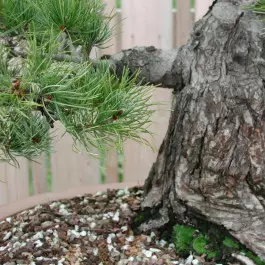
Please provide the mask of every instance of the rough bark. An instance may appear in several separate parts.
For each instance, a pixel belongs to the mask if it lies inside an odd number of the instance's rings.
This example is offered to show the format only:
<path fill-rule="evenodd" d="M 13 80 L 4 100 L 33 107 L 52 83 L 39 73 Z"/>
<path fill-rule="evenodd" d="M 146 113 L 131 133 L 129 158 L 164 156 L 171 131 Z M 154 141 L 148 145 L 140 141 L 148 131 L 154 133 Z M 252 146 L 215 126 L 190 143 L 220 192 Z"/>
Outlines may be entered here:
<path fill-rule="evenodd" d="M 170 123 L 166 136 L 160 148 L 157 159 L 152 168 L 145 184 L 145 200 L 142 207 L 158 209 L 160 216 L 140 226 L 142 230 L 147 230 L 167 224 L 170 220 L 172 211 L 179 220 L 193 222 L 194 218 L 200 218 L 224 227 L 243 244 L 265 260 L 265 40 L 263 36 L 265 25 L 256 14 L 242 9 L 242 5 L 251 4 L 256 1 L 244 0 L 216 0 L 204 18 L 195 24 L 188 43 L 179 49 L 166 52 L 152 49 L 151 52 L 144 48 L 133 49 L 112 57 L 117 67 L 117 73 L 124 65 L 128 65 L 132 71 L 139 67 L 143 69 L 143 74 L 149 82 L 175 88 L 174 98 Z"/>

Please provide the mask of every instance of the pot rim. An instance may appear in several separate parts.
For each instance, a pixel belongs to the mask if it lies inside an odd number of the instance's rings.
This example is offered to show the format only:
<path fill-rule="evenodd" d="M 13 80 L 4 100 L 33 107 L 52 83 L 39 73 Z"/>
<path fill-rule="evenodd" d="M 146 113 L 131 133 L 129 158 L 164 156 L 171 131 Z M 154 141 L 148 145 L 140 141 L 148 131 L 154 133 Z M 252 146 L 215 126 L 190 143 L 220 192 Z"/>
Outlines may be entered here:
<path fill-rule="evenodd" d="M 7 217 L 11 217 L 18 213 L 42 204 L 50 203 L 54 201 L 66 199 L 70 199 L 78 196 L 82 196 L 89 193 L 93 194 L 100 191 L 105 191 L 109 189 L 121 189 L 133 187 L 138 187 L 143 185 L 143 181 L 137 181 L 133 182 L 111 183 L 105 184 L 89 185 L 76 187 L 62 191 L 54 192 L 50 192 L 34 195 L 17 201 L 2 205 L 0 205 L 0 221 L 4 221 Z"/>

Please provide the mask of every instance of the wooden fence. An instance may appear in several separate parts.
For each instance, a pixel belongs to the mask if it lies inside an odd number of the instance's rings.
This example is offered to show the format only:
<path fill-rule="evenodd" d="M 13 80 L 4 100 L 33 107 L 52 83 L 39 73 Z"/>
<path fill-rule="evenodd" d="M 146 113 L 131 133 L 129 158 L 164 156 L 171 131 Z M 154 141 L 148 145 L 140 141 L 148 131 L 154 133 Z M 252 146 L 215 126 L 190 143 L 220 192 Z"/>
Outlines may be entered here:
<path fill-rule="evenodd" d="M 4 163 L 0 164 L 0 205 L 15 201 L 29 196 L 30 192 L 36 194 L 42 193 L 48 191 L 48 187 L 52 186 L 52 191 L 60 191 L 74 187 L 87 184 L 97 184 L 101 183 L 101 174 L 103 166 L 106 177 L 105 182 L 118 182 L 118 155 L 114 150 L 105 155 L 105 161 L 102 166 L 99 159 L 94 159 L 83 153 L 75 153 L 72 149 L 72 145 L 73 141 L 69 135 L 65 135 L 63 138 L 57 137 L 54 142 L 54 148 L 56 152 L 51 154 L 50 159 L 42 157 L 37 161 L 40 163 L 30 163 L 24 159 L 19 159 L 20 169 L 15 168 Z M 117 25 L 112 42 L 112 46 L 106 50 L 101 51 L 95 50 L 94 56 L 101 54 L 110 54 L 135 46 L 146 46 L 153 45 L 159 48 L 168 49 L 182 45 L 187 41 L 193 22 L 204 15 L 213 0 L 195 0 L 195 8 L 192 8 L 189 0 L 177 0 L 177 9 L 172 9 L 172 0 L 122 0 L 122 9 L 115 9 L 116 0 L 105 0 L 106 4 L 106 12 L 109 13 L 114 10 L 117 14 L 115 23 Z M 123 160 L 123 181 L 133 181 L 137 180 L 142 181 L 148 176 L 148 172 L 152 164 L 156 158 L 156 153 L 150 149 L 128 140 L 124 145 Z M 157 150 L 158 149 L 166 132 L 170 114 L 171 98 L 171 93 L 169 89 L 157 88 L 153 94 L 153 100 L 156 101 L 164 102 L 164 105 L 156 109 L 153 119 L 151 130 L 154 134 L 154 137 L 149 137 L 149 140 Z M 61 135 L 63 132 L 62 128 L 57 124 L 57 135 Z M 47 182 L 51 180 L 51 185 Z"/>

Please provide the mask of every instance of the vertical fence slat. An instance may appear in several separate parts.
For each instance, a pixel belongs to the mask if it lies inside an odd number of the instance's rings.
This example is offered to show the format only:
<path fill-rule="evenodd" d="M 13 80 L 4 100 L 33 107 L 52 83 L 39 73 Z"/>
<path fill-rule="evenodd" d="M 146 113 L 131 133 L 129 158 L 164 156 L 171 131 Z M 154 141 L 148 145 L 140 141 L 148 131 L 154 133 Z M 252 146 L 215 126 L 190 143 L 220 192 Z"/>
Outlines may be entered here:
<path fill-rule="evenodd" d="M 118 182 L 118 157 L 117 152 L 116 150 L 112 150 L 105 153 L 105 182 L 107 183 Z M 107 44 L 108 48 L 101 50 L 101 53 L 110 55 L 115 53 L 119 51 L 120 43 L 121 29 L 121 25 L 120 16 L 121 15 L 117 16 L 117 12 L 115 17 L 112 21 L 110 25 L 111 28 L 113 28 L 113 34 L 112 38 Z M 104 0 L 105 5 L 105 11 L 106 15 L 115 14 L 116 8 L 116 0 Z"/>
<path fill-rule="evenodd" d="M 1 163 L 0 166 L 0 205 L 18 200 L 29 196 L 29 192 L 28 171 L 28 162 L 25 158 L 21 158 L 16 159 L 18 160 L 20 167 L 18 168 L 12 166 L 6 163 Z"/>
<path fill-rule="evenodd" d="M 164 105 L 155 106 L 155 112 L 152 118 L 152 123 L 149 129 L 153 133 L 154 133 L 153 137 L 145 137 L 151 144 L 154 147 L 155 151 L 150 150 L 150 148 L 133 142 L 134 141 L 127 141 L 124 146 L 124 175 L 125 181 L 140 180 L 145 180 L 149 172 L 152 165 L 156 159 L 158 150 L 162 142 L 167 130 L 170 115 L 171 99 L 172 92 L 168 89 L 164 88 L 156 88 L 153 95 L 152 100 L 155 102 L 160 102 Z"/>
<path fill-rule="evenodd" d="M 125 20 L 123 22 L 122 48 L 124 49 L 136 46 L 147 46 L 152 45 L 159 48 L 168 49 L 172 48 L 173 39 L 172 20 L 172 15 L 168 15 L 172 13 L 172 1 L 157 0 L 154 5 L 154 0 L 129 0 L 131 1 L 123 0 L 122 5 L 122 16 Z M 152 164 L 155 160 L 156 154 L 149 148 L 129 140 L 124 143 L 124 181 L 143 180 L 147 177 Z M 165 134 L 166 127 L 161 128 L 162 126 L 159 120 L 157 120 L 157 114 L 151 119 L 155 122 L 152 124 L 151 131 L 155 134 L 154 138 L 145 135 L 143 136 L 157 148 L 158 148 Z M 158 97 L 165 94 L 157 89 L 155 89 L 152 100 L 156 101 Z M 164 100 L 160 97 L 159 102 Z M 166 92 L 170 94 L 170 90 Z"/>
<path fill-rule="evenodd" d="M 112 150 L 105 153 L 105 174 L 106 178 L 105 179 L 105 183 L 113 183 L 118 182 L 118 154 L 116 150 Z"/>
<path fill-rule="evenodd" d="M 210 6 L 213 2 L 213 0 L 196 0 L 195 5 L 195 19 L 196 21 L 200 19 L 205 15 L 208 10 Z"/>
<path fill-rule="evenodd" d="M 6 164 L 4 163 L 0 163 L 0 205 L 8 203 L 8 186 L 6 170 Z"/>
<path fill-rule="evenodd" d="M 33 188 L 34 194 L 40 194 L 48 191 L 47 178 L 47 171 L 46 167 L 45 158 L 43 154 L 42 156 L 31 163 L 32 169 L 33 184 Z"/>
<path fill-rule="evenodd" d="M 124 20 L 122 26 L 122 48 L 127 49 L 136 46 L 144 46 L 153 45 L 160 48 L 167 49 L 172 47 L 172 15 L 168 15 L 172 13 L 172 0 L 159 0 L 155 1 L 155 5 L 153 0 L 132 0 L 128 1 L 124 0 L 122 2 L 122 17 Z"/>
<path fill-rule="evenodd" d="M 187 41 L 189 37 L 190 32 L 192 27 L 192 19 L 190 11 L 190 1 L 186 0 L 178 0 L 177 3 L 177 13 L 175 17 L 176 19 L 175 24 L 176 22 L 176 32 L 177 30 L 176 39 L 176 46 L 180 46 L 185 44 Z"/>
<path fill-rule="evenodd" d="M 53 146 L 54 150 L 51 155 L 52 173 L 52 191 L 61 191 L 67 189 L 84 185 L 91 184 L 91 185 L 100 183 L 99 160 L 94 158 L 90 156 L 84 152 L 80 153 L 76 153 L 73 149 L 73 142 L 72 138 L 68 133 L 64 134 L 64 130 L 62 125 L 56 122 L 54 127 L 57 129 L 55 133 L 56 135 Z"/>

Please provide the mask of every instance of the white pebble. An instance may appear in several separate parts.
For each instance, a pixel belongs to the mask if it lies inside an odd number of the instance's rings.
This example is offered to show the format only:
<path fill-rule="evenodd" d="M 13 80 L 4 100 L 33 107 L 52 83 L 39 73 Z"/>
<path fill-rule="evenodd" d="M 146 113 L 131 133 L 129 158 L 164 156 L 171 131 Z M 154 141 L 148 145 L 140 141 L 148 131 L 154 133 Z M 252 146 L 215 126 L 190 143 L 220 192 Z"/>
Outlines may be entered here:
<path fill-rule="evenodd" d="M 122 232 L 124 232 L 128 230 L 128 227 L 126 226 L 122 226 L 121 229 Z"/>
<path fill-rule="evenodd" d="M 83 235 L 83 237 L 87 235 L 86 231 L 82 231 L 80 234 L 82 237 Z"/>
<path fill-rule="evenodd" d="M 199 263 L 200 262 L 196 259 L 195 258 L 192 262 L 193 265 L 198 265 Z"/>
<path fill-rule="evenodd" d="M 153 255 L 152 258 L 153 261 L 156 261 L 158 259 L 156 255 Z"/>
<path fill-rule="evenodd" d="M 71 235 L 72 235 L 77 238 L 81 237 L 80 236 L 80 233 L 74 230 L 70 230 Z"/>
<path fill-rule="evenodd" d="M 37 205 L 36 207 L 35 205 L 35 210 L 39 210 L 43 208 L 42 207 L 41 205 Z"/>
<path fill-rule="evenodd" d="M 13 234 L 11 232 L 7 232 L 4 237 L 3 240 L 4 241 L 8 240 L 11 236 Z"/>
<path fill-rule="evenodd" d="M 44 237 L 42 232 L 38 232 L 31 238 L 34 240 L 42 239 Z"/>
<path fill-rule="evenodd" d="M 92 229 L 96 227 L 96 223 L 94 222 L 93 221 L 90 225 L 91 230 Z"/>
<path fill-rule="evenodd" d="M 90 236 L 89 235 L 89 240 L 90 242 L 94 242 L 97 238 L 97 236 L 93 234 Z"/>
<path fill-rule="evenodd" d="M 166 241 L 162 239 L 162 240 L 159 241 L 160 246 L 164 247 L 167 243 Z"/>
<path fill-rule="evenodd" d="M 127 250 L 131 247 L 128 245 L 124 245 L 124 247 L 123 245 L 121 249 L 123 250 Z"/>
<path fill-rule="evenodd" d="M 99 196 L 103 195 L 103 192 L 102 191 L 98 191 L 95 195 L 95 196 Z"/>
<path fill-rule="evenodd" d="M 125 194 L 124 190 L 118 190 L 116 196 L 119 197 L 123 196 Z"/>
<path fill-rule="evenodd" d="M 58 201 L 56 201 L 54 202 L 49 205 L 50 207 L 50 209 L 54 209 L 56 207 L 60 204 Z"/>
<path fill-rule="evenodd" d="M 109 236 L 108 235 L 107 242 L 109 244 L 111 244 L 112 240 L 113 239 Z"/>
<path fill-rule="evenodd" d="M 149 250 L 152 252 L 160 252 L 162 250 L 155 248 L 150 248 Z"/>
<path fill-rule="evenodd" d="M 151 239 L 153 238 L 156 238 L 156 234 L 153 232 L 152 231 L 150 235 Z"/>
<path fill-rule="evenodd" d="M 42 247 L 43 243 L 39 240 L 35 241 L 34 243 L 38 249 L 39 246 L 40 247 Z"/>
<path fill-rule="evenodd" d="M 99 251 L 98 248 L 94 248 L 93 251 L 94 256 L 97 256 Z"/>
<path fill-rule="evenodd" d="M 113 217 L 112 219 L 114 222 L 118 222 L 119 220 L 119 212 L 117 211 Z"/>
<path fill-rule="evenodd" d="M 134 236 L 130 235 L 132 236 L 127 237 L 126 240 L 126 241 L 133 242 L 134 240 Z"/>
<path fill-rule="evenodd" d="M 152 252 L 148 250 L 142 250 L 142 253 L 148 258 L 150 258 L 152 256 Z"/>
<path fill-rule="evenodd" d="M 11 223 L 12 219 L 13 218 L 9 217 L 5 219 L 7 220 L 6 221 L 10 223 Z"/>
<path fill-rule="evenodd" d="M 191 265 L 191 264 L 193 260 L 193 255 L 190 255 L 185 261 L 185 265 Z"/>
<path fill-rule="evenodd" d="M 108 244 L 108 251 L 110 252 L 114 250 L 114 247 L 110 244 Z"/>

